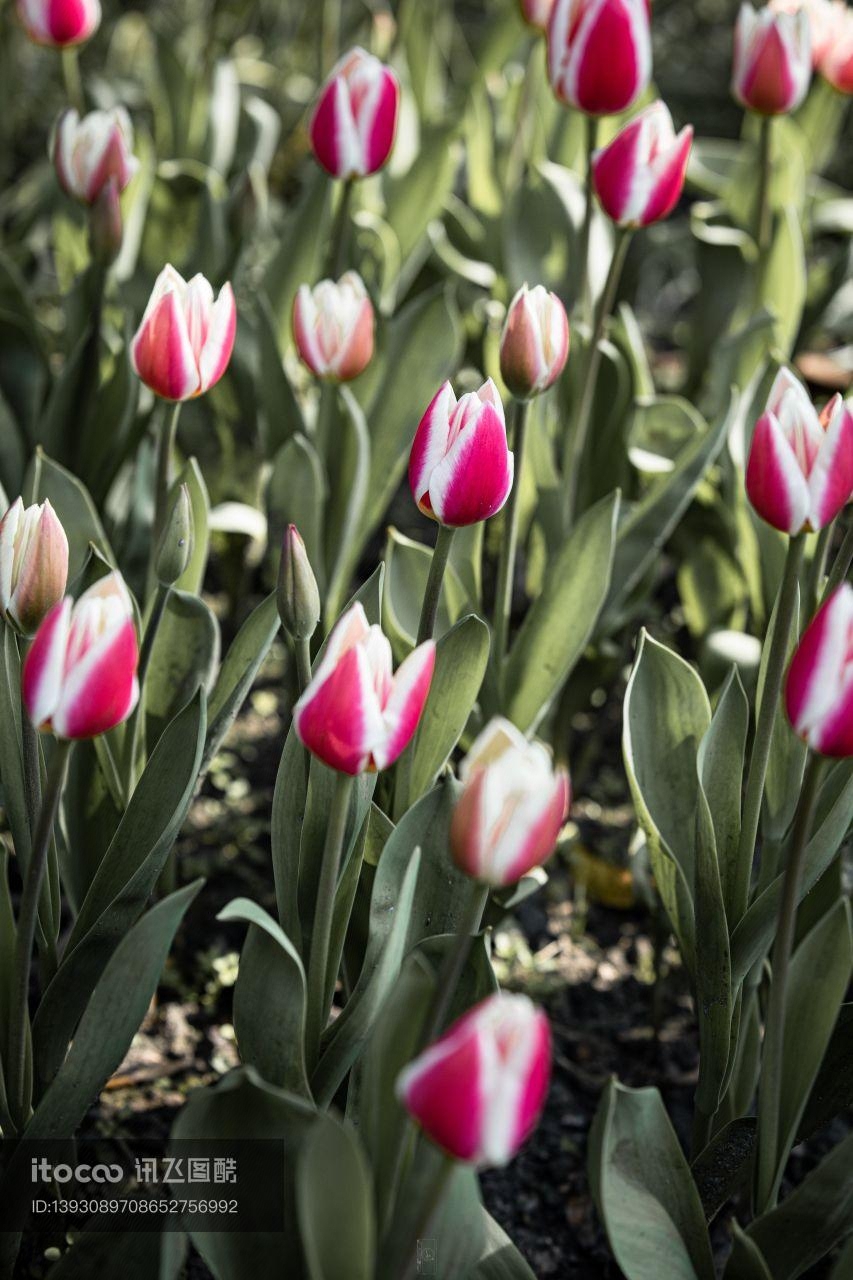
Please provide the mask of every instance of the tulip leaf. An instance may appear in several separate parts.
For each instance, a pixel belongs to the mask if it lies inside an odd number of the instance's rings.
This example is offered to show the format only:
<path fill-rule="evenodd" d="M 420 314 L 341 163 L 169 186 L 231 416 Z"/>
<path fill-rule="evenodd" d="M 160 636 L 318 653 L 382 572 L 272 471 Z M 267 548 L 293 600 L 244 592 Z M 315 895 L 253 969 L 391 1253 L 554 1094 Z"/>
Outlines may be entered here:
<path fill-rule="evenodd" d="M 583 653 L 606 597 L 612 569 L 619 493 L 608 496 L 585 513 L 547 569 L 541 593 L 531 606 L 508 657 L 503 683 L 505 714 L 525 733 L 534 731 Z"/>
<path fill-rule="evenodd" d="M 853 1105 L 853 1002 L 842 1005 L 836 1025 L 828 1047 L 824 1055 L 801 1122 L 799 1137 L 807 1136 Z"/>
<path fill-rule="evenodd" d="M 482 1255 L 471 1273 L 472 1280 L 535 1280 L 535 1275 L 519 1251 L 503 1229 L 484 1208 L 482 1212 L 485 1236 Z"/>
<path fill-rule="evenodd" d="M 275 329 L 275 322 L 269 300 L 262 292 L 257 298 L 256 311 L 256 327 L 260 381 L 259 402 L 261 417 L 261 435 L 266 458 L 271 459 L 293 436 L 306 434 L 304 419 L 284 366 Z"/>
<path fill-rule="evenodd" d="M 326 475 L 315 446 L 306 437 L 296 434 L 276 452 L 266 494 L 270 546 L 280 547 L 285 527 L 291 523 L 296 525 L 304 541 L 309 560 L 321 589 L 325 579 L 325 559 L 323 551 L 323 521 L 326 498 Z"/>
<path fill-rule="evenodd" d="M 612 1079 L 606 1087 L 590 1134 L 590 1183 L 614 1255 L 627 1280 L 714 1280 L 714 1264 L 700 1198 L 657 1088 L 629 1089 Z"/>
<path fill-rule="evenodd" d="M 245 920 L 250 925 L 241 954 L 237 981 L 234 992 L 234 1024 L 242 1063 L 255 1067 L 264 1080 L 311 1100 L 306 1071 L 304 1051 L 306 993 L 306 977 L 300 956 L 280 926 L 257 904 L 242 898 L 230 902 L 216 917 L 222 921 Z"/>
<path fill-rule="evenodd" d="M 339 389 L 339 400 L 343 409 L 342 424 L 345 430 L 344 438 L 335 442 L 335 450 L 339 457 L 339 465 L 333 469 L 331 462 L 328 468 L 332 484 L 326 522 L 328 535 L 333 538 L 335 550 L 331 555 L 331 547 L 327 542 L 327 561 L 332 566 L 324 604 L 324 613 L 327 621 L 336 618 L 342 601 L 348 589 L 352 568 L 351 546 L 356 538 L 364 509 L 370 471 L 371 441 L 364 412 L 350 389 L 344 386 Z M 335 519 L 339 510 L 341 514 L 340 523 Z"/>
<path fill-rule="evenodd" d="M 68 1053 L 38 1105 L 25 1131 L 28 1138 L 70 1137 L 84 1117 L 93 1100 L 121 1062 L 144 1017 L 155 990 L 175 932 L 203 882 L 197 880 L 152 907 L 132 928 L 124 933 L 103 968 L 87 1002 Z"/>
<path fill-rule="evenodd" d="M 741 826 L 741 806 L 745 751 L 749 720 L 749 706 L 737 670 L 733 667 L 719 696 L 710 726 L 699 747 L 698 759 L 702 789 L 707 799 L 713 824 L 716 854 L 725 905 L 725 916 L 731 930 L 735 921 L 736 904 L 733 889 L 737 882 L 736 866 Z"/>
<path fill-rule="evenodd" d="M 401 662 L 415 645 L 422 602 L 432 559 L 432 549 L 423 543 L 407 538 L 391 527 L 388 532 L 384 559 L 386 571 L 383 605 L 383 627 L 390 638 L 396 659 Z M 448 564 L 444 576 L 436 621 L 435 633 L 441 637 L 471 607 L 467 594 L 452 564 Z"/>
<path fill-rule="evenodd" d="M 804 242 L 799 213 L 792 207 L 785 207 L 778 213 L 773 241 L 759 281 L 759 299 L 761 304 L 775 316 L 775 345 L 785 359 L 791 354 L 801 324 L 807 291 L 807 270 Z"/>
<path fill-rule="evenodd" d="M 38 448 L 30 462 L 24 482 L 24 491 L 27 503 L 41 502 L 49 498 L 67 535 L 69 546 L 69 563 L 68 579 L 71 584 L 85 566 L 89 553 L 89 544 L 92 543 L 110 566 L 115 567 L 115 560 L 99 517 L 89 493 L 78 479 Z"/>
<path fill-rule="evenodd" d="M 144 705 L 146 721 L 146 742 L 149 753 L 169 723 L 200 687 L 209 689 L 218 662 L 220 642 L 218 623 L 208 605 L 197 595 L 175 589 L 169 592 L 167 603 L 156 634 L 144 685 Z"/>
<path fill-rule="evenodd" d="M 700 1048 L 700 1067 L 695 1099 L 695 1106 L 707 1117 L 715 1116 L 723 1094 L 729 1057 L 732 1022 L 732 994 L 730 948 L 712 813 L 700 783 L 697 792 L 695 858 L 694 919 L 697 959 L 695 979 Z"/>
<path fill-rule="evenodd" d="M 422 717 L 412 746 L 413 754 L 408 799 L 409 805 L 427 792 L 448 761 L 463 732 L 475 705 L 488 661 L 490 642 L 488 627 L 478 617 L 469 614 L 438 640 L 435 670 Z"/>
<path fill-rule="evenodd" d="M 691 1172 L 699 1193 L 706 1219 L 709 1223 L 747 1180 L 756 1145 L 756 1119 L 748 1116 L 732 1120 L 718 1131 L 692 1163 Z"/>
<path fill-rule="evenodd" d="M 210 504 L 206 485 L 196 458 L 192 457 L 187 461 L 172 489 L 173 495 L 179 486 L 186 485 L 188 489 L 192 514 L 193 529 L 192 552 L 186 568 L 175 585 L 175 589 L 192 594 L 198 594 L 201 590 L 207 565 L 209 546 L 209 526 Z"/>
<path fill-rule="evenodd" d="M 37 1074 L 42 1083 L 50 1082 L 59 1067 L 84 1006 L 106 964 L 145 906 L 186 817 L 194 792 L 205 735 L 206 717 L 204 694 L 200 691 L 168 726 L 154 750 L 91 883 L 76 920 L 61 963 L 41 1000 L 34 1023 L 33 1038 Z"/>
<path fill-rule="evenodd" d="M 376 1230 L 371 1171 L 357 1133 L 352 1127 L 327 1114 L 319 1116 L 299 1154 L 296 1178 L 297 1209 L 309 1280 L 336 1280 L 344 1275 L 349 1280 L 373 1280 L 375 1273 Z"/>
<path fill-rule="evenodd" d="M 216 754 L 246 697 L 279 631 L 279 620 L 275 593 L 271 593 L 252 612 L 242 626 L 228 649 L 210 695 L 208 710 L 208 727 L 203 768 L 204 772 Z"/>
<path fill-rule="evenodd" d="M 389 175 L 385 181 L 386 219 L 397 237 L 405 269 L 406 261 L 422 241 L 430 223 L 441 214 L 445 202 L 452 190 L 462 151 L 458 144 L 459 125 L 455 120 L 450 125 L 424 123 L 414 160 L 407 172 L 399 176 Z M 436 389 L 442 378 L 436 380 Z"/>
<path fill-rule="evenodd" d="M 743 1232 L 738 1223 L 733 1222 L 733 1244 L 724 1273 L 724 1280 L 773 1280 L 765 1259 L 755 1242 Z"/>

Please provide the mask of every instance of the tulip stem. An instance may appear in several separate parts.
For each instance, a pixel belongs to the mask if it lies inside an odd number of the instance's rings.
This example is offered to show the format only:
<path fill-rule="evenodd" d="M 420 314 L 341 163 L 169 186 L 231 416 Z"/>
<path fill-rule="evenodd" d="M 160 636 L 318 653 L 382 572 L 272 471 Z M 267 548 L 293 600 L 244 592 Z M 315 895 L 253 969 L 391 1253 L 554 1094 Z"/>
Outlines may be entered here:
<path fill-rule="evenodd" d="M 346 773 L 337 773 L 324 844 L 309 957 L 307 991 L 306 1044 L 307 1056 L 310 1066 L 318 1062 L 320 1039 L 328 1014 L 326 1002 L 328 958 L 338 878 L 354 778 Z"/>
<path fill-rule="evenodd" d="M 586 358 L 579 406 L 573 430 L 565 437 L 563 455 L 563 479 L 565 487 L 565 524 L 567 529 L 571 528 L 575 520 L 580 477 L 601 359 L 601 345 L 607 321 L 612 310 L 631 239 L 632 230 L 618 227 L 609 273 L 599 304 Z"/>
<path fill-rule="evenodd" d="M 137 672 L 139 691 L 138 701 L 126 729 L 125 737 L 126 751 L 124 756 L 128 798 L 132 793 L 136 780 L 135 773 L 142 725 L 144 720 L 145 681 L 157 634 L 166 609 L 171 588 L 158 582 L 149 618 L 143 635 Z"/>
<path fill-rule="evenodd" d="M 806 594 L 807 607 L 809 615 L 814 612 L 821 593 L 821 585 L 826 572 L 826 567 L 829 549 L 832 540 L 835 523 L 831 522 L 823 527 L 819 534 L 809 568 L 807 589 Z"/>
<path fill-rule="evenodd" d="M 7 1081 L 8 1105 L 19 1131 L 23 1129 L 29 1116 L 30 1100 L 28 1096 L 26 1063 L 28 1035 L 28 1003 L 32 953 L 39 899 L 48 856 L 48 852 L 66 775 L 72 742 L 58 739 L 49 767 L 19 908 L 16 933 L 14 972 L 9 1024 L 9 1051 Z"/>
<path fill-rule="evenodd" d="M 514 408 L 514 430 L 512 444 L 514 455 L 514 476 L 504 516 L 503 535 L 498 573 L 498 582 L 495 601 L 494 628 L 494 660 L 499 674 L 506 654 L 512 608 L 512 602 L 517 550 L 521 491 L 525 449 L 530 406 L 530 400 L 516 400 Z"/>
<path fill-rule="evenodd" d="M 728 924 L 732 930 L 745 911 L 748 903 L 750 882 L 775 719 L 788 652 L 789 641 L 797 603 L 798 580 L 805 549 L 805 534 L 799 534 L 790 539 L 781 583 L 776 602 L 772 631 L 767 641 L 769 648 L 764 680 L 757 712 L 755 734 L 749 764 L 732 899 L 737 914 Z"/>
<path fill-rule="evenodd" d="M 452 944 L 446 953 L 437 978 L 432 1006 L 423 1043 L 425 1048 L 439 1037 L 443 1030 L 475 937 L 480 929 L 482 918 L 489 896 L 489 886 L 476 885 L 468 919 L 463 921 Z"/>
<path fill-rule="evenodd" d="M 853 559 L 853 522 L 850 523 L 829 575 L 822 599 L 825 600 L 847 579 Z"/>
<path fill-rule="evenodd" d="M 451 550 L 455 529 L 444 525 L 439 525 L 423 599 L 416 642 L 418 646 L 433 637 L 444 576 Z"/>
<path fill-rule="evenodd" d="M 172 404 L 164 401 L 157 446 L 155 504 L 155 515 L 152 542 L 152 557 L 156 555 L 156 548 L 166 520 L 168 496 L 171 483 L 171 463 L 176 441 L 178 423 L 182 402 L 177 401 Z"/>
<path fill-rule="evenodd" d="M 85 112 L 85 101 L 79 63 L 79 51 L 76 45 L 65 46 L 61 51 L 61 62 L 66 91 L 70 104 L 82 118 Z"/>
<path fill-rule="evenodd" d="M 585 185 L 585 208 L 578 254 L 578 280 L 576 302 L 584 319 L 592 324 L 592 301 L 589 283 L 589 268 L 591 233 L 595 202 L 593 176 L 593 156 L 597 146 L 599 122 L 598 117 L 588 114 L 585 118 L 585 144 L 586 162 Z"/>
<path fill-rule="evenodd" d="M 811 833 L 825 759 L 812 753 L 807 767 L 794 821 L 789 855 L 785 868 L 776 935 L 772 955 L 772 972 L 764 1040 L 758 1098 L 758 1147 L 756 1171 L 756 1211 L 763 1214 L 775 1206 L 785 1153 L 779 1150 L 779 1115 L 783 1060 L 788 972 L 793 945 L 805 850 Z"/>
<path fill-rule="evenodd" d="M 346 267 L 348 242 L 348 227 L 354 184 L 353 179 L 346 179 L 343 184 L 337 204 L 328 247 L 324 275 L 335 280 L 339 278 Z"/>
<path fill-rule="evenodd" d="M 310 651 L 310 639 L 304 638 L 302 639 L 294 639 L 293 645 L 297 676 L 297 682 L 300 696 L 305 690 L 312 679 L 312 667 Z"/>
<path fill-rule="evenodd" d="M 408 1248 L 402 1273 L 402 1280 L 409 1280 L 421 1270 L 417 1258 L 418 1241 L 428 1238 L 448 1189 L 448 1184 L 454 1173 L 458 1163 L 446 1154 L 442 1154 L 440 1165 L 424 1199 L 424 1204 L 418 1221 L 418 1225 Z"/>
<path fill-rule="evenodd" d="M 773 116 L 765 116 L 761 118 L 759 144 L 759 167 L 755 230 L 755 239 L 759 254 L 759 278 L 764 266 L 764 262 L 770 243 L 771 226 L 770 209 L 770 192 L 773 162 L 772 153 L 773 131 Z"/>

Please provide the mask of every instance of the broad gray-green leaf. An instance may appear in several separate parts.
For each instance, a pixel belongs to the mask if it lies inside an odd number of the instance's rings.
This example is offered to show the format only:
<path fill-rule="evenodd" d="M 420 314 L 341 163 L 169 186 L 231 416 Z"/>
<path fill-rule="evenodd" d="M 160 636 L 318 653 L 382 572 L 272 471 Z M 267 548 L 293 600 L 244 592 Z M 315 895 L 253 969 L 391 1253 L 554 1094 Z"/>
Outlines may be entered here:
<path fill-rule="evenodd" d="M 299 1155 L 296 1179 L 296 1201 L 302 1241 L 310 1280 L 337 1280 L 345 1275 L 348 1280 L 374 1280 L 376 1232 L 371 1171 L 356 1130 L 328 1114 L 318 1118 Z"/>
<path fill-rule="evenodd" d="M 175 482 L 175 488 L 186 484 L 189 493 L 193 525 L 192 553 L 186 568 L 175 585 L 177 589 L 192 594 L 198 594 L 201 590 L 208 561 L 210 503 L 207 488 L 197 460 L 191 456 Z"/>
<path fill-rule="evenodd" d="M 27 503 L 40 502 L 49 499 L 57 514 L 67 535 L 69 546 L 69 583 L 73 582 L 87 561 L 91 542 L 111 566 L 116 565 L 111 549 L 96 509 L 88 492 L 77 478 L 38 448 L 31 461 L 24 482 L 24 491 Z"/>
<path fill-rule="evenodd" d="M 256 322 L 260 384 L 258 397 L 261 414 L 261 432 L 266 457 L 271 460 L 278 450 L 292 437 L 298 434 L 306 435 L 304 419 L 282 361 L 272 309 L 266 295 L 262 293 L 257 299 Z"/>
<path fill-rule="evenodd" d="M 749 707 L 737 670 L 733 667 L 721 692 L 708 730 L 700 745 L 698 756 L 701 783 L 707 799 L 713 823 L 717 857 L 729 930 L 734 926 L 735 895 L 731 891 L 737 882 L 736 863 L 740 833 L 744 758 L 749 719 Z"/>
<path fill-rule="evenodd" d="M 321 587 L 325 580 L 325 560 L 323 550 L 323 520 L 327 491 L 325 470 L 315 447 L 306 437 L 298 434 L 290 438 L 276 453 L 266 493 L 270 546 L 280 547 L 285 526 L 291 523 L 295 524 L 304 540 L 310 563 Z"/>
<path fill-rule="evenodd" d="M 219 625 L 209 607 L 199 596 L 174 589 L 169 595 L 153 646 L 144 686 L 144 705 L 146 720 L 146 742 L 149 753 L 166 727 L 199 687 L 208 690 L 219 659 Z"/>
<path fill-rule="evenodd" d="M 207 767 L 216 753 L 245 699 L 260 668 L 268 653 L 279 630 L 279 621 L 275 593 L 271 593 L 254 609 L 238 632 L 226 654 L 210 696 L 208 711 L 208 728 L 203 768 Z"/>
<path fill-rule="evenodd" d="M 732 996 L 729 936 L 726 919 L 711 808 L 700 784 L 697 796 L 695 859 L 695 931 L 697 960 L 695 978 L 700 1045 L 700 1068 L 695 1100 L 697 1108 L 707 1117 L 715 1116 L 723 1094 L 729 1057 L 732 1019 Z"/>
<path fill-rule="evenodd" d="M 725 1268 L 724 1280 L 773 1280 L 764 1258 L 755 1242 L 743 1232 L 738 1223 L 733 1222 L 733 1247 Z"/>

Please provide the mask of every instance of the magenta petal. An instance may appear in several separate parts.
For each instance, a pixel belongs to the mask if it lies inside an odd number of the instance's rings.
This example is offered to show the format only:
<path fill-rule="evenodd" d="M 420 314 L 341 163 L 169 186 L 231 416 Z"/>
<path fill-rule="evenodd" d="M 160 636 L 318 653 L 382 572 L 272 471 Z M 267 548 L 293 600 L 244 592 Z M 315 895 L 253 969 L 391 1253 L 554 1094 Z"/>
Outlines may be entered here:
<path fill-rule="evenodd" d="M 227 282 L 222 288 L 212 310 L 209 328 L 199 357 L 199 372 L 202 392 L 206 391 L 216 384 L 223 375 L 230 361 L 235 341 L 237 317 L 235 300 L 231 284 Z"/>
<path fill-rule="evenodd" d="M 25 657 L 22 673 L 22 697 L 24 706 L 32 722 L 38 727 L 47 726 L 58 702 L 62 685 L 66 648 L 70 625 L 72 602 L 67 598 L 55 605 L 47 614 L 37 632 Z"/>
<path fill-rule="evenodd" d="M 412 739 L 422 715 L 430 687 L 435 665 L 435 645 L 431 640 L 417 647 L 404 661 L 394 677 L 391 695 L 383 711 L 383 719 L 386 730 L 385 741 L 375 748 L 373 754 L 375 766 L 380 770 L 386 768 L 396 760 Z"/>
<path fill-rule="evenodd" d="M 644 38 L 644 33 L 638 31 L 629 6 L 622 0 L 606 0 L 600 7 L 597 19 L 590 29 L 579 55 L 575 92 L 577 105 L 590 115 L 615 114 L 628 108 L 643 89 L 642 60 L 637 40 Z"/>
<path fill-rule="evenodd" d="M 831 522 L 851 499 L 853 492 L 853 412 L 848 404 L 842 403 L 833 415 L 809 477 L 809 486 L 811 494 L 811 522 L 814 529 L 821 529 Z"/>
<path fill-rule="evenodd" d="M 551 1034 L 547 1017 L 541 1010 L 537 1010 L 536 1024 L 531 1034 L 531 1065 L 519 1097 L 513 1141 L 513 1147 L 519 1148 L 535 1127 L 541 1113 L 547 1095 L 551 1069 Z"/>
<path fill-rule="evenodd" d="M 665 218 L 671 213 L 677 204 L 683 191 L 693 138 L 693 128 L 688 126 L 679 135 L 675 149 L 664 170 L 657 177 L 642 217 L 642 224 L 646 225 Z"/>
<path fill-rule="evenodd" d="M 134 367 L 139 377 L 158 395 L 168 400 L 179 401 L 192 397 L 198 392 L 200 385 L 199 373 L 190 343 L 185 319 L 177 295 L 169 289 L 144 320 L 132 344 L 131 353 Z"/>
<path fill-rule="evenodd" d="M 638 160 L 638 146 L 642 135 L 643 119 L 642 115 L 625 127 L 610 144 L 595 154 L 593 161 L 593 178 L 596 192 L 603 209 L 613 221 L 620 222 L 631 203 L 631 195 L 636 175 Z"/>
<path fill-rule="evenodd" d="M 386 68 L 382 72 L 382 87 L 367 141 L 366 156 L 366 173 L 371 174 L 380 169 L 387 161 L 393 146 L 397 125 L 400 94 L 400 88 L 396 77 L 392 71 Z"/>
<path fill-rule="evenodd" d="M 363 686 L 363 667 L 357 647 L 344 653 L 325 679 L 310 684 L 294 708 L 294 724 L 298 736 L 308 750 L 331 768 L 352 775 L 362 772 L 368 766 L 371 745 L 366 739 L 365 690 Z"/>
<path fill-rule="evenodd" d="M 445 455 L 448 445 L 450 416 L 457 403 L 455 395 L 449 382 L 445 382 L 432 399 L 417 428 L 409 460 L 408 475 L 411 492 L 417 504 L 422 507 L 424 499 L 428 493 L 431 475 Z"/>
<path fill-rule="evenodd" d="M 401 1099 L 410 1113 L 434 1142 L 459 1160 L 476 1162 L 480 1152 L 483 1103 L 481 1084 L 481 1058 L 477 1035 L 465 1025 L 471 1014 L 459 1021 L 437 1044 L 426 1050 L 404 1074 L 401 1080 Z"/>
<path fill-rule="evenodd" d="M 453 527 L 461 527 L 487 519 L 501 509 L 507 499 L 512 483 L 513 468 L 512 455 L 508 452 L 505 427 L 500 417 L 491 404 L 485 404 L 472 423 L 461 432 L 450 451 L 435 470 L 430 478 L 429 496 L 432 508 L 440 522 Z"/>
<path fill-rule="evenodd" d="M 70 739 L 89 738 L 108 731 L 124 720 L 133 708 L 138 694 L 136 675 L 139 655 L 134 624 L 128 619 L 101 641 L 97 642 L 76 665 L 67 670 L 59 701 L 52 718 L 52 727 L 59 737 Z"/>
<path fill-rule="evenodd" d="M 795 731 L 816 749 L 827 754 L 850 754 L 837 748 L 850 743 L 850 727 L 844 723 L 843 711 L 849 706 L 849 690 L 846 686 L 849 649 L 853 624 L 853 588 L 846 582 L 824 603 L 803 634 L 790 664 L 785 684 L 785 704 L 788 717 Z"/>
<path fill-rule="evenodd" d="M 767 30 L 763 40 L 753 54 L 752 60 L 745 70 L 740 88 L 743 101 L 753 110 L 767 114 L 777 114 L 790 110 L 796 95 L 796 84 L 792 72 L 788 50 L 776 26 L 771 26 Z"/>
<path fill-rule="evenodd" d="M 766 412 L 759 420 L 755 427 L 746 470 L 746 489 L 750 502 L 761 517 L 775 528 L 793 535 L 801 530 L 808 516 L 809 499 L 807 482 L 787 441 L 774 415 Z"/>
<path fill-rule="evenodd" d="M 340 127 L 336 98 L 339 90 L 336 78 L 326 86 L 320 97 L 310 124 L 310 135 L 312 148 L 316 158 L 323 168 L 333 177 L 344 177 L 339 141 Z"/>

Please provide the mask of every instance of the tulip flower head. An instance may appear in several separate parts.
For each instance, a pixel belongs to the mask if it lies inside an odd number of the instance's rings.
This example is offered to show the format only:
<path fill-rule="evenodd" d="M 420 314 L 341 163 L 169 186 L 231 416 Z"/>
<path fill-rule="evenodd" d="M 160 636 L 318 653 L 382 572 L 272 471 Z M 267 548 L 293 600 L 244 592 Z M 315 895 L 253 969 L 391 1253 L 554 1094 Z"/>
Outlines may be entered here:
<path fill-rule="evenodd" d="M 398 1099 L 431 1139 L 453 1157 L 479 1167 L 502 1166 L 509 1162 L 535 1127 L 547 1093 L 551 1058 L 550 1030 L 546 1016 L 526 995 L 499 993 L 485 999 L 451 1025 L 442 1037 L 423 1051 L 398 1077 L 396 1088 Z"/>
<path fill-rule="evenodd" d="M 549 753 L 541 743 L 529 742 L 515 726 L 501 717 L 494 718 L 475 740 L 459 771 L 464 789 L 455 807 L 450 830 L 451 853 L 457 866 L 468 875 L 495 888 L 514 883 L 551 856 L 570 804 L 570 786 L 567 770 L 554 767 Z"/>
<path fill-rule="evenodd" d="M 519 0 L 519 5 L 522 17 L 526 24 L 534 30 L 546 33 L 548 28 L 550 18 L 554 5 L 554 0 Z"/>
<path fill-rule="evenodd" d="M 630 108 L 649 86 L 652 68 L 649 0 L 554 0 L 548 31 L 548 73 L 553 90 L 559 99 L 590 115 L 617 114 Z"/>
<path fill-rule="evenodd" d="M 811 29 L 808 14 L 802 9 L 795 13 L 779 12 L 767 7 L 756 12 L 749 3 L 742 3 L 735 28 L 732 92 L 741 105 L 757 113 L 770 116 L 793 111 L 801 104 L 808 90 L 812 73 Z"/>
<path fill-rule="evenodd" d="M 411 452 L 408 472 L 411 491 L 420 510 L 442 524 L 453 527 L 466 526 L 489 518 L 502 508 L 510 492 L 513 478 L 513 456 L 507 444 L 504 410 L 495 384 L 490 378 L 477 392 L 464 395 L 458 401 L 449 382 L 444 383 L 429 405 L 418 427 Z"/>
<path fill-rule="evenodd" d="M 827 44 L 818 64 L 821 74 L 838 91 L 847 95 L 853 94 L 853 11 L 845 5 L 839 4 L 831 39 Z"/>
<path fill-rule="evenodd" d="M 294 707 L 293 718 L 297 735 L 309 751 L 331 768 L 350 775 L 387 768 L 398 758 L 411 739 L 420 720 L 428 694 L 435 663 L 435 645 L 431 640 L 417 647 L 393 673 L 391 645 L 379 626 L 369 624 L 361 603 L 356 603 L 341 617 L 329 637 L 324 654 L 314 676 Z"/>
<path fill-rule="evenodd" d="M 500 365 L 502 378 L 514 396 L 524 399 L 538 395 L 553 384 L 565 366 L 568 355 L 570 338 L 568 320 L 564 306 L 557 296 L 540 285 L 529 290 L 526 284 L 516 294 L 509 307 L 500 344 Z"/>
<path fill-rule="evenodd" d="M 759 515 L 775 528 L 792 535 L 808 530 L 820 530 L 833 520 L 853 496 L 853 410 L 837 395 L 819 417 L 802 385 L 787 369 L 781 369 L 774 383 L 764 412 L 755 427 L 746 468 L 746 490 L 751 503 Z"/>
<path fill-rule="evenodd" d="M 64 596 L 68 571 L 69 549 L 65 531 L 49 501 L 25 507 L 18 497 L 0 522 L 0 616 L 27 637 L 36 631 L 46 614 Z"/>
<path fill-rule="evenodd" d="M 19 17 L 29 36 L 34 42 L 51 47 L 61 48 L 79 44 L 89 39 L 97 29 L 101 20 L 101 9 L 100 0 L 16 0 Z"/>
<path fill-rule="evenodd" d="M 843 0 L 770 0 L 769 8 L 775 13 L 797 14 L 802 11 L 806 14 L 810 28 L 813 68 L 818 71 L 837 37 L 841 25 L 847 12 L 847 7 Z"/>
<path fill-rule="evenodd" d="M 93 205 L 109 181 L 113 181 L 118 193 L 126 188 L 138 168 L 138 161 L 133 155 L 133 130 L 130 118 L 124 108 L 118 107 L 108 111 L 95 110 L 81 118 L 75 109 L 67 109 L 58 119 L 52 141 L 52 157 L 60 186 L 71 197 L 87 205 Z"/>
<path fill-rule="evenodd" d="M 159 275 L 131 347 L 131 356 L 136 374 L 157 395 L 172 401 L 183 401 L 203 394 L 221 378 L 230 360 L 236 332 L 236 306 L 231 285 L 226 282 L 215 301 L 212 287 L 203 275 L 197 274 L 188 283 L 170 264 Z"/>
<path fill-rule="evenodd" d="M 115 571 L 90 587 L 74 604 L 68 596 L 53 607 L 40 626 L 25 659 L 22 674 L 22 697 L 27 714 L 39 730 L 52 732 L 62 739 L 77 740 L 103 734 L 125 720 L 135 707 L 139 696 L 137 673 L 139 654 L 131 600 L 121 576 Z"/>
<path fill-rule="evenodd" d="M 290 524 L 285 532 L 282 545 L 277 586 L 277 606 L 280 619 L 285 629 L 294 640 L 307 640 L 313 635 L 319 623 L 322 612 L 318 585 L 302 537 L 294 524 Z"/>
<path fill-rule="evenodd" d="M 399 83 L 393 71 L 363 49 L 356 47 L 339 61 L 322 89 L 310 125 L 311 145 L 317 161 L 332 177 L 344 179 L 360 178 L 375 173 L 386 164 L 393 146 L 399 110 L 400 90 Z"/>
<path fill-rule="evenodd" d="M 795 731 L 815 752 L 832 757 L 853 757 L 853 587 L 846 582 L 837 588 L 822 606 L 805 631 L 791 661 L 786 681 L 785 696 L 787 715 Z"/>
<path fill-rule="evenodd" d="M 676 206 L 683 190 L 693 137 L 693 127 L 687 126 L 676 135 L 670 112 L 663 102 L 658 101 L 646 108 L 627 124 L 612 141 L 593 155 L 593 182 L 597 196 L 606 214 L 619 226 L 642 227 L 667 217 Z"/>
<path fill-rule="evenodd" d="M 323 380 L 346 383 L 359 376 L 371 361 L 374 348 L 374 313 L 372 303 L 361 278 L 355 271 L 347 271 L 339 281 L 323 280 L 312 289 L 305 284 L 300 287 L 293 302 L 293 332 L 297 350 L 302 360 L 315 376 Z"/>

